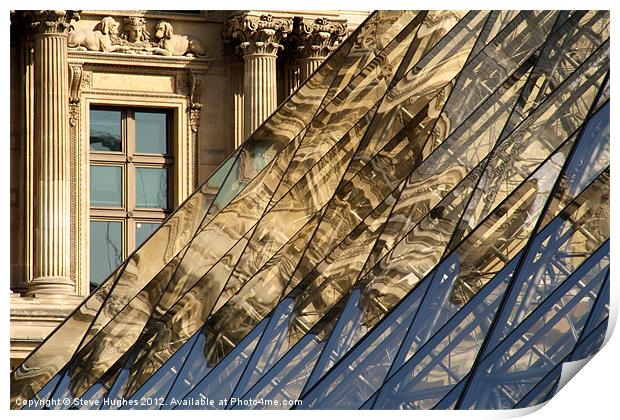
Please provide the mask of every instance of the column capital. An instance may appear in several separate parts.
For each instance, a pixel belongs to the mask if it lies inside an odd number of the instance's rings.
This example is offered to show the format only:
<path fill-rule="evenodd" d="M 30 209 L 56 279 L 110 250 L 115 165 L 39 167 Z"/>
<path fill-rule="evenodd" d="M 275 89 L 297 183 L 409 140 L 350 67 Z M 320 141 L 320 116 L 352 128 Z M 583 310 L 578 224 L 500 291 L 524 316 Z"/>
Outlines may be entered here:
<path fill-rule="evenodd" d="M 79 11 L 69 10 L 39 10 L 37 11 L 27 12 L 30 20 L 30 25 L 35 35 L 42 34 L 67 34 L 71 26 L 71 21 L 78 21 L 80 18 Z"/>
<path fill-rule="evenodd" d="M 293 23 L 293 19 L 275 17 L 269 14 L 257 15 L 244 14 L 235 16 L 227 21 L 224 30 L 224 38 L 229 42 L 237 43 L 237 49 L 242 55 L 261 54 L 277 55 L 278 51 L 283 48 L 280 41 L 288 35 L 292 31 Z"/>
<path fill-rule="evenodd" d="M 347 35 L 347 29 L 346 20 L 332 20 L 322 17 L 314 19 L 310 19 L 302 17 L 295 17 L 294 19 L 292 39 L 295 51 L 299 58 L 324 58 L 337 48 Z"/>

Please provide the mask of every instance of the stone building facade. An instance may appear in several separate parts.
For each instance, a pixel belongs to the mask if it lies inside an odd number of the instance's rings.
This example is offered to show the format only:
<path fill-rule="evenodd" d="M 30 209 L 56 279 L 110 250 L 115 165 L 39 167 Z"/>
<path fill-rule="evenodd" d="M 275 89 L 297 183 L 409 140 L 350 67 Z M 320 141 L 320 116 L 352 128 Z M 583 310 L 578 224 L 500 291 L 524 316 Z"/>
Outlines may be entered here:
<path fill-rule="evenodd" d="M 335 11 L 106 11 L 32 11 L 11 13 L 11 126 L 10 130 L 11 182 L 11 365 L 18 363 L 50 332 L 123 260 L 277 108 L 369 13 Z"/>

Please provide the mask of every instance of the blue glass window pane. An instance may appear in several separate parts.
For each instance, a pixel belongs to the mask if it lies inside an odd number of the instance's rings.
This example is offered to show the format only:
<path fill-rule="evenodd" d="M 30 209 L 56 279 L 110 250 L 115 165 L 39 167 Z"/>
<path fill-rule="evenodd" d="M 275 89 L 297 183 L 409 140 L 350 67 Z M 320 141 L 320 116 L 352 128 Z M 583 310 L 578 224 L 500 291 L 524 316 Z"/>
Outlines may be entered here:
<path fill-rule="evenodd" d="M 416 315 L 419 303 L 429 283 L 423 281 L 410 295 L 376 328 L 353 350 L 319 382 L 303 396 L 305 408 L 311 409 L 318 408 L 356 409 L 363 405 L 381 385 L 391 365 L 394 356 L 400 346 L 409 326 Z"/>
<path fill-rule="evenodd" d="M 123 203 L 122 196 L 122 168 L 119 166 L 90 165 L 90 202 L 92 206 L 107 207 L 122 207 Z"/>
<path fill-rule="evenodd" d="M 98 110 L 92 109 L 90 112 L 90 151 L 109 151 L 118 152 L 122 150 L 121 129 L 121 111 L 113 110 Z"/>
<path fill-rule="evenodd" d="M 287 348 L 286 344 L 289 330 L 291 327 L 290 323 L 295 301 L 294 299 L 284 299 L 274 310 L 270 320 L 243 375 L 240 379 L 234 391 L 243 395 L 250 387 L 254 385 L 259 378 L 272 367 L 283 353 L 283 349 Z"/>
<path fill-rule="evenodd" d="M 200 333 L 199 331 L 179 349 L 175 353 L 167 362 L 150 377 L 148 381 L 131 396 L 133 400 L 144 398 L 159 398 L 167 395 L 187 357 L 189 353 L 193 348 L 195 342 Z M 130 409 L 131 407 L 127 406 L 122 409 Z"/>
<path fill-rule="evenodd" d="M 607 332 L 608 322 L 608 318 L 605 318 L 591 333 L 581 339 L 581 342 L 576 345 L 571 356 L 570 360 L 574 361 L 583 359 L 593 355 L 598 352 L 603 344 Z"/>
<path fill-rule="evenodd" d="M 597 328 L 601 322 L 609 316 L 610 293 L 610 289 L 609 268 L 607 277 L 600 292 L 585 329 L 584 328 L 583 336 L 589 335 L 593 329 Z"/>
<path fill-rule="evenodd" d="M 163 168 L 154 168 L 138 167 L 136 170 L 136 206 L 142 208 L 157 208 L 168 209 L 167 169 Z"/>
<path fill-rule="evenodd" d="M 87 405 L 77 405 L 75 404 L 70 408 L 83 410 L 88 409 L 99 409 L 103 406 L 104 400 L 103 400 L 117 380 L 130 355 L 131 354 L 127 354 L 122 357 L 93 385 L 87 390 L 83 394 L 80 398 L 92 402 L 98 401 L 98 405 L 91 406 Z"/>
<path fill-rule="evenodd" d="M 567 280 L 498 346 L 481 361 L 460 408 L 493 409 L 513 408 L 535 385 L 570 354 L 576 343 L 575 335 L 571 333 L 561 334 L 569 327 L 578 337 L 581 333 L 589 312 L 603 280 L 604 272 L 592 278 L 577 273 Z"/>
<path fill-rule="evenodd" d="M 569 193 L 573 196 L 577 195 L 603 171 L 610 163 L 609 147 L 610 139 L 610 106 L 608 102 L 600 110 L 589 119 L 583 132 L 582 137 L 577 146 L 567 167 L 565 177 L 567 181 Z"/>
<path fill-rule="evenodd" d="M 374 409 L 413 409 L 430 409 L 440 402 L 469 372 L 481 344 L 480 338 L 485 336 L 494 317 L 505 289 L 515 269 L 517 259 L 515 258 L 459 311 L 429 339 L 424 332 L 426 328 L 421 328 L 423 336 L 418 348 L 418 343 L 404 344 L 401 352 L 417 349 L 414 355 L 388 380 L 379 394 Z M 419 312 L 416 319 L 432 319 L 436 313 L 432 305 L 423 307 L 427 312 Z M 441 287 L 429 287 L 429 293 L 443 295 Z M 423 327 L 423 323 L 418 322 L 412 326 L 410 331 L 415 334 L 418 328 Z M 435 299 L 431 296 L 424 303 L 432 303 Z"/>
<path fill-rule="evenodd" d="M 130 368 L 134 361 L 137 354 L 136 348 L 132 348 L 130 351 L 129 356 L 125 358 L 125 362 L 122 368 L 118 374 L 112 386 L 109 390 L 101 406 L 101 410 L 112 409 L 116 409 L 120 408 L 118 404 L 122 401 L 121 398 L 124 394 L 128 385 Z"/>
<path fill-rule="evenodd" d="M 24 410 L 39 410 L 43 408 L 45 403 L 49 401 L 51 393 L 52 393 L 62 377 L 64 377 L 65 370 L 63 368 L 60 372 L 50 379 L 48 383 L 31 399 L 26 402 L 29 404 L 23 404 L 18 406 Z"/>
<path fill-rule="evenodd" d="M 523 408 L 540 404 L 548 400 L 553 394 L 556 386 L 561 375 L 562 368 L 562 364 L 558 364 L 555 369 L 554 369 L 542 380 L 522 399 L 518 403 L 514 408 Z"/>
<path fill-rule="evenodd" d="M 91 286 L 97 286 L 121 263 L 123 254 L 122 237 L 122 222 L 102 221 L 90 221 L 90 280 Z"/>
<path fill-rule="evenodd" d="M 167 154 L 167 149 L 168 117 L 167 112 L 155 111 L 141 111 L 135 113 L 136 140 L 135 151 L 138 153 L 146 153 Z"/>
<path fill-rule="evenodd" d="M 318 334 L 312 331 L 303 336 L 301 340 L 251 389 L 243 395 L 243 399 L 273 401 L 279 407 L 284 407 L 291 400 L 298 399 L 305 385 L 308 374 L 314 366 L 326 342 L 321 338 L 334 327 L 334 318 Z M 242 403 L 232 401 L 229 405 L 232 409 L 245 409 Z"/>
<path fill-rule="evenodd" d="M 195 344 L 187 358 L 166 400 L 167 404 L 171 402 L 172 398 L 181 399 L 186 396 L 200 398 L 204 395 L 208 396 L 212 390 L 217 389 L 227 379 L 228 373 L 240 366 L 245 366 L 247 361 L 251 356 L 269 320 L 265 318 L 248 336 L 214 368 L 208 365 L 204 352 L 206 343 L 204 331 L 199 333 Z M 235 374 L 240 376 L 241 372 Z"/>
<path fill-rule="evenodd" d="M 136 222 L 136 248 L 142 244 L 147 237 L 159 227 L 160 223 L 140 222 Z"/>

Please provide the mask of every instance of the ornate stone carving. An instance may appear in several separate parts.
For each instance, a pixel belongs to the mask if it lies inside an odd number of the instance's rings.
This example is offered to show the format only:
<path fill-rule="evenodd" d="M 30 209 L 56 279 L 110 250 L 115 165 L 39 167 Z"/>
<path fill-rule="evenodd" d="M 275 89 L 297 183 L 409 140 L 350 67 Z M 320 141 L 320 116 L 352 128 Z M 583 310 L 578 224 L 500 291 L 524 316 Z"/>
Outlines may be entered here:
<path fill-rule="evenodd" d="M 130 44 L 137 47 L 150 47 L 150 41 L 149 43 L 150 34 L 146 28 L 146 19 L 142 17 L 130 16 L 123 19 L 123 31 L 121 38 Z"/>
<path fill-rule="evenodd" d="M 180 56 L 184 55 L 193 56 L 204 56 L 205 54 L 204 48 L 201 42 L 196 39 L 191 37 L 174 34 L 173 26 L 168 22 L 164 21 L 160 21 L 156 27 L 155 38 L 159 40 L 157 47 L 154 51 L 155 53 L 168 56 Z"/>
<path fill-rule="evenodd" d="M 84 195 L 83 175 L 84 169 L 83 161 L 80 156 L 84 147 L 80 140 L 80 119 L 81 113 L 80 106 L 82 89 L 91 73 L 84 71 L 82 63 L 71 63 L 69 66 L 69 104 L 70 146 L 70 211 L 72 220 L 76 221 L 80 220 L 80 215 L 83 211 L 83 203 L 81 199 Z M 84 228 L 83 223 L 71 223 L 70 232 L 70 237 L 73 244 L 71 252 L 71 263 L 70 268 L 71 278 L 77 286 L 78 293 L 83 294 L 87 292 L 84 289 L 84 278 L 80 275 L 83 263 L 80 257 L 80 245 L 83 241 L 83 232 Z"/>
<path fill-rule="evenodd" d="M 193 133 L 198 133 L 200 122 L 200 113 L 202 106 L 201 97 L 203 74 L 205 74 L 201 71 L 189 70 L 188 74 L 189 78 L 189 100 L 190 104 L 189 108 L 190 118 L 190 128 Z"/>
<path fill-rule="evenodd" d="M 196 108 L 200 109 L 202 106 L 201 99 L 203 72 L 191 70 L 189 71 L 190 91 L 190 106 L 192 109 Z"/>
<path fill-rule="evenodd" d="M 190 83 L 188 77 L 182 74 L 178 74 L 175 78 L 175 93 L 181 95 L 185 95 L 185 96 L 189 95 L 190 89 Z"/>
<path fill-rule="evenodd" d="M 191 174 L 190 183 L 191 189 L 195 189 L 198 176 L 199 141 L 200 115 L 202 108 L 201 95 L 204 72 L 200 70 L 188 69 L 188 92 L 189 106 L 187 109 L 189 120 L 189 127 L 191 132 L 191 136 L 189 140 L 188 150 L 192 151 L 193 158 L 188 162 L 189 168 L 189 174 Z"/>
<path fill-rule="evenodd" d="M 80 90 L 88 90 L 92 88 L 92 71 L 83 71 L 81 82 Z"/>
<path fill-rule="evenodd" d="M 324 18 L 319 18 L 312 20 L 301 17 L 295 17 L 292 38 L 293 45 L 299 57 L 311 57 L 324 58 L 337 48 L 347 35 L 347 28 L 346 21 L 335 21 Z"/>
<path fill-rule="evenodd" d="M 155 35 L 153 41 L 147 29 L 147 20 L 140 16 L 130 16 L 123 19 L 122 30 L 118 30 L 120 25 L 114 18 L 107 16 L 102 19 L 92 31 L 84 30 L 73 30 L 69 36 L 69 48 L 80 51 L 118 52 L 143 55 L 186 56 L 205 56 L 203 45 L 195 38 L 175 34 L 171 23 L 164 21 L 160 21 L 155 28 Z"/>
<path fill-rule="evenodd" d="M 82 85 L 83 73 L 83 68 L 81 64 L 70 64 L 70 74 L 69 97 L 69 104 L 79 104 L 80 100 L 80 93 Z"/>
<path fill-rule="evenodd" d="M 242 15 L 236 16 L 228 20 L 224 32 L 224 36 L 229 42 L 234 41 L 238 42 L 238 49 L 243 55 L 254 54 L 265 54 L 276 55 L 283 47 L 280 42 L 284 38 L 292 31 L 292 19 L 284 18 L 274 18 L 272 15 L 266 14 L 261 16 L 247 15 Z"/>
<path fill-rule="evenodd" d="M 189 110 L 190 126 L 191 131 L 195 134 L 198 133 L 200 126 L 200 114 L 201 108 L 190 108 Z"/>
<path fill-rule="evenodd" d="M 79 115 L 80 111 L 79 106 L 83 75 L 83 68 L 81 64 L 71 64 L 70 67 L 69 101 L 69 123 L 73 131 L 77 127 L 79 120 Z M 78 134 L 71 131 L 72 137 Z"/>
<path fill-rule="evenodd" d="M 277 107 L 276 61 L 278 52 L 282 49 L 281 40 L 287 37 L 292 30 L 292 18 L 275 18 L 271 15 L 265 14 L 260 16 L 245 14 L 241 14 L 228 19 L 224 31 L 224 39 L 226 43 L 231 44 L 237 43 L 237 51 L 243 55 L 244 63 L 243 90 L 244 88 L 243 101 L 244 110 L 243 115 L 244 138 L 249 136 L 268 116 Z"/>
<path fill-rule="evenodd" d="M 119 30 L 118 32 L 119 23 L 113 18 L 108 16 L 103 18 L 92 31 L 84 30 L 74 30 L 69 34 L 68 47 L 78 50 L 84 51 L 88 50 L 93 51 L 113 52 L 126 50 L 126 47 L 119 45 Z"/>
<path fill-rule="evenodd" d="M 32 27 L 36 33 L 43 34 L 66 34 L 71 27 L 71 21 L 73 20 L 78 21 L 80 18 L 79 11 L 67 10 L 37 10 L 39 11 L 28 12 Z"/>

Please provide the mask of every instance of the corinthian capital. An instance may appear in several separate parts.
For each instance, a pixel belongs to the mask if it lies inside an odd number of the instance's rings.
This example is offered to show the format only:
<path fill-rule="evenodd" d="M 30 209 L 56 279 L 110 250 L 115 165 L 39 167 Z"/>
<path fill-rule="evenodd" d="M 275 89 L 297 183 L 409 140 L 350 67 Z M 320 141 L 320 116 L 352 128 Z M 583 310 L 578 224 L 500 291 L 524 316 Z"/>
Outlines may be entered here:
<path fill-rule="evenodd" d="M 311 19 L 300 17 L 295 17 L 292 40 L 299 57 L 311 57 L 324 58 L 337 48 L 347 35 L 347 29 L 346 20 L 341 20 L 337 21 L 324 18 Z"/>
<path fill-rule="evenodd" d="M 67 33 L 71 26 L 72 19 L 76 21 L 80 19 L 79 11 L 67 10 L 41 10 L 37 11 L 28 12 L 32 27 L 35 33 L 44 34 L 57 33 L 55 34 Z"/>
<path fill-rule="evenodd" d="M 277 18 L 267 14 L 258 16 L 254 15 L 238 15 L 228 20 L 224 30 L 224 37 L 230 42 L 237 43 L 238 50 L 244 55 L 253 54 L 277 54 L 283 47 L 279 42 L 284 38 L 292 31 L 292 19 L 284 18 Z"/>

